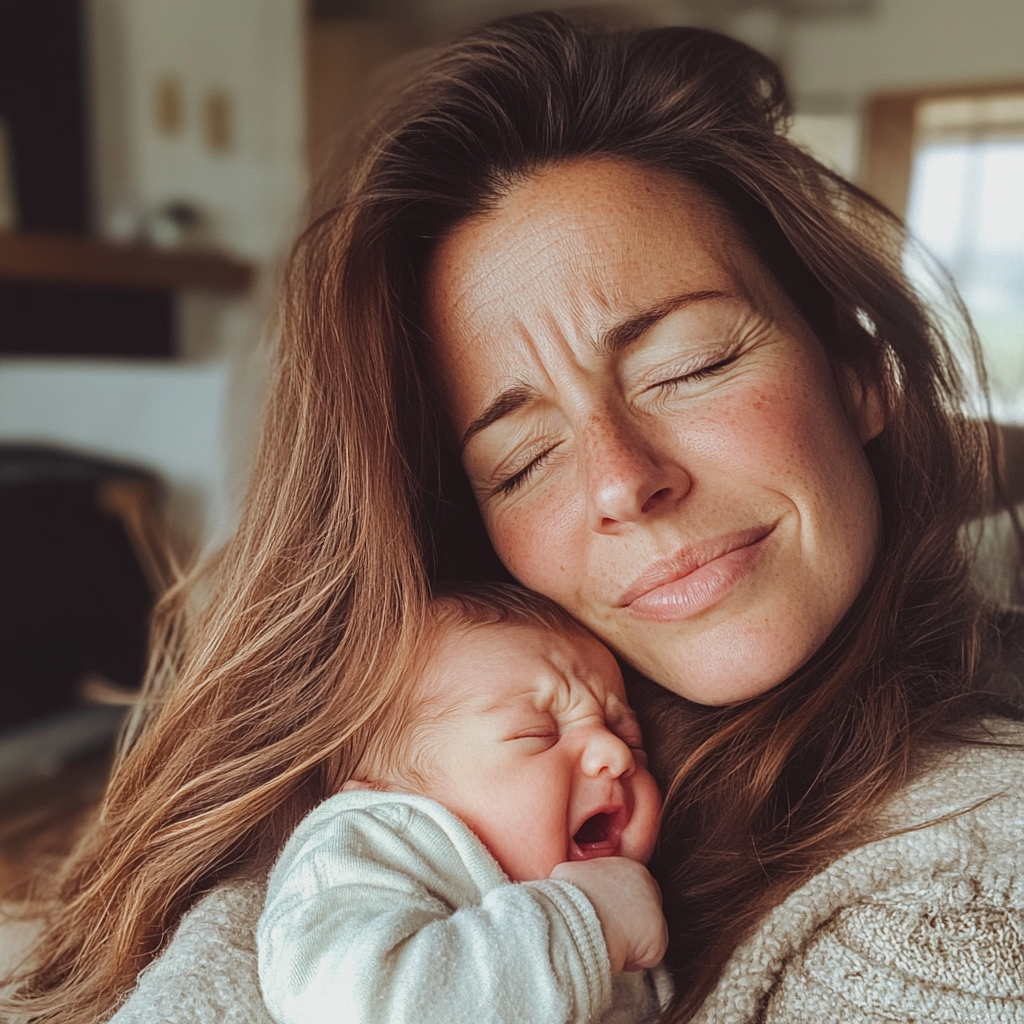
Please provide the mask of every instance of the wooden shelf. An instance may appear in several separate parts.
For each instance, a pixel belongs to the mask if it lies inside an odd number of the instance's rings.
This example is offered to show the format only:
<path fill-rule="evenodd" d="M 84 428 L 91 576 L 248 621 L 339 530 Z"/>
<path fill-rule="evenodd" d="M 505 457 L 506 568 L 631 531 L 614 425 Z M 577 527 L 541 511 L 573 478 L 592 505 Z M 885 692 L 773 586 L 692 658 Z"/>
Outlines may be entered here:
<path fill-rule="evenodd" d="M 240 295 L 250 287 L 254 273 L 252 265 L 215 252 L 185 251 L 168 252 L 139 245 L 119 245 L 79 236 L 0 232 L 0 280 L 166 291 L 192 289 Z"/>

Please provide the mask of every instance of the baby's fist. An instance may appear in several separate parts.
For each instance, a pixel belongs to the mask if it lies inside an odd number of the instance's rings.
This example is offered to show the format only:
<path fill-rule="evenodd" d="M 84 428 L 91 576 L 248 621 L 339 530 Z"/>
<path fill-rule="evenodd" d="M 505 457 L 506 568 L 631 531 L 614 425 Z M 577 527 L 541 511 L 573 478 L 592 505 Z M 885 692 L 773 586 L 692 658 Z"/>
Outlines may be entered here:
<path fill-rule="evenodd" d="M 570 882 L 582 890 L 594 907 L 601 925 L 607 947 L 612 973 L 641 970 L 654 967 L 663 959 L 668 943 L 667 925 L 661 910 L 661 897 L 657 884 L 644 866 L 638 862 L 623 857 L 606 857 L 583 861 L 564 862 L 554 868 L 549 877 Z"/>

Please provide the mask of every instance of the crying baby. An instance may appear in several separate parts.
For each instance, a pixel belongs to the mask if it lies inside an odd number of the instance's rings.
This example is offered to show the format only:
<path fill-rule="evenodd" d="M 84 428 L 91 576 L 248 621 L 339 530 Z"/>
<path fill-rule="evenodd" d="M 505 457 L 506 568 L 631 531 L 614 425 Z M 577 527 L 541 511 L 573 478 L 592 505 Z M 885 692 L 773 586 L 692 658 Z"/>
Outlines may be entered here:
<path fill-rule="evenodd" d="M 519 588 L 495 585 L 439 596 L 432 606 L 431 635 L 416 675 L 366 751 L 352 780 L 300 822 L 271 874 L 267 899 L 257 932 L 260 982 L 267 1008 L 279 1024 L 340 1021 L 362 1024 L 570 1024 L 634 1024 L 655 1019 L 672 994 L 661 960 L 668 940 L 657 887 L 644 866 L 654 847 L 659 820 L 660 794 L 647 766 L 638 723 L 626 700 L 621 673 L 612 653 L 557 606 Z"/>

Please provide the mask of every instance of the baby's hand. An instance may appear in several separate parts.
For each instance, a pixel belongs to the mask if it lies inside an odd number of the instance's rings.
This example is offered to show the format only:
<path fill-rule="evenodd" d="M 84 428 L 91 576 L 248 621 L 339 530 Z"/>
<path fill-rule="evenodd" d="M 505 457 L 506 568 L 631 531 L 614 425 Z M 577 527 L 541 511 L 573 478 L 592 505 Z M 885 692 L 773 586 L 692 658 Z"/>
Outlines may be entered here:
<path fill-rule="evenodd" d="M 660 889 L 643 864 L 623 857 L 605 857 L 582 861 L 565 862 L 555 866 L 550 878 L 568 881 L 582 890 L 594 907 L 602 927 L 613 974 L 623 971 L 635 971 L 656 966 L 664 956 L 668 941 L 667 926 L 661 910 Z"/>

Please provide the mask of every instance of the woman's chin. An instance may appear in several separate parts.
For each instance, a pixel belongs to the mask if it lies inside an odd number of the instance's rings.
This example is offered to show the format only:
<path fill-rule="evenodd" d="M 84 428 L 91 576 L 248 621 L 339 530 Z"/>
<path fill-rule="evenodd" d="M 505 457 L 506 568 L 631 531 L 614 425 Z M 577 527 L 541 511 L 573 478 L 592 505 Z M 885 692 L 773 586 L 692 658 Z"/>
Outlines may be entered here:
<path fill-rule="evenodd" d="M 791 673 L 781 676 L 772 675 L 755 679 L 738 679 L 734 676 L 730 677 L 705 677 L 695 680 L 691 678 L 655 678 L 658 683 L 666 689 L 694 703 L 712 707 L 721 707 L 743 703 L 762 695 L 777 685 Z M 654 678 L 653 673 L 647 673 L 649 677 Z"/>
<path fill-rule="evenodd" d="M 758 629 L 745 634 L 743 630 L 730 630 L 731 637 L 698 638 L 692 642 L 650 643 L 634 657 L 628 652 L 621 651 L 626 660 L 654 682 L 690 701 L 707 706 L 726 706 L 751 700 L 769 691 L 796 672 L 813 654 L 823 640 L 824 636 L 802 637 L 803 641 L 784 647 L 780 645 L 778 635 L 766 636 Z"/>

